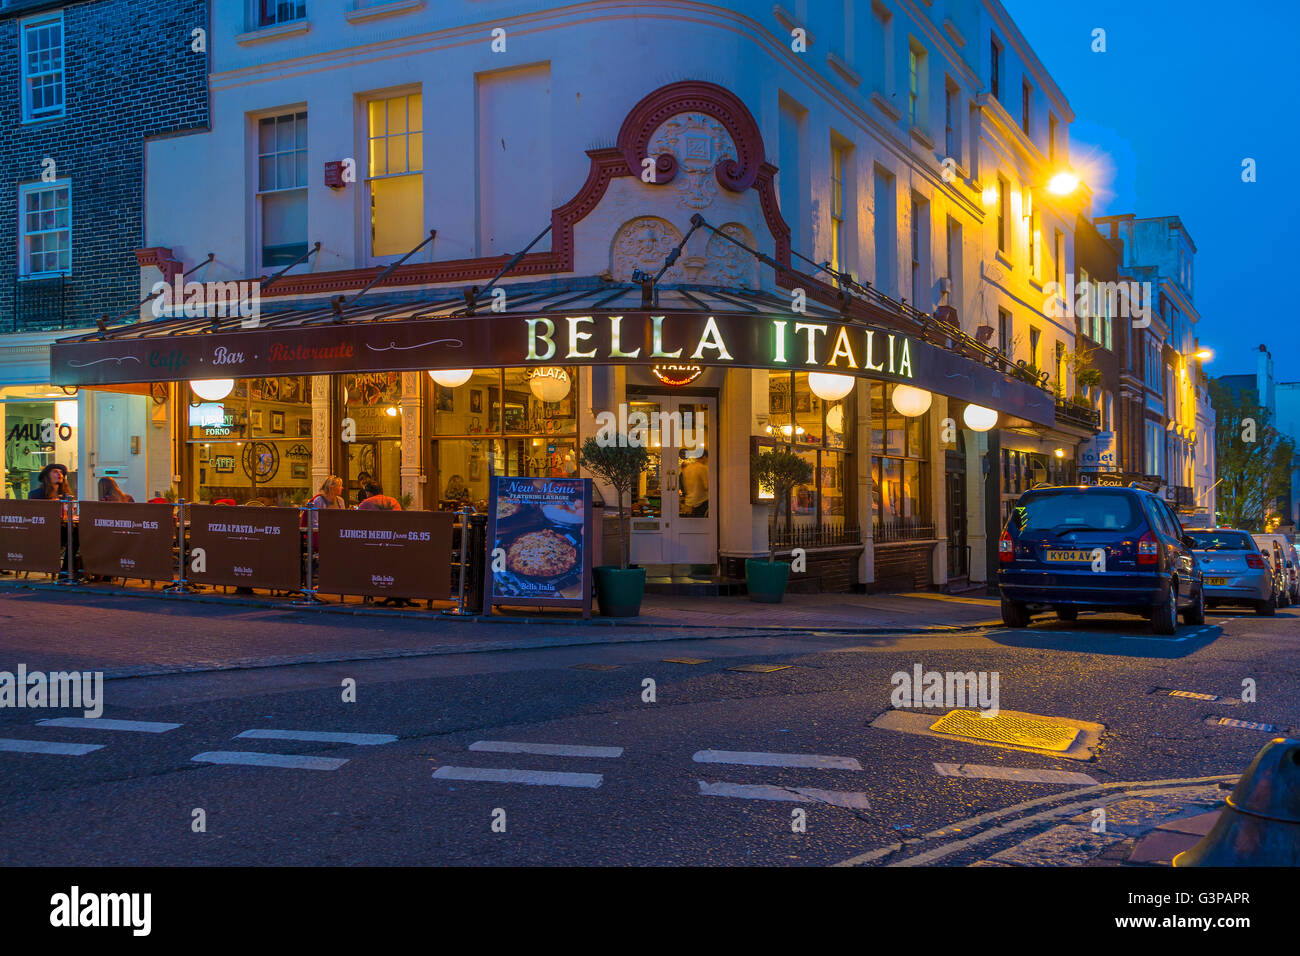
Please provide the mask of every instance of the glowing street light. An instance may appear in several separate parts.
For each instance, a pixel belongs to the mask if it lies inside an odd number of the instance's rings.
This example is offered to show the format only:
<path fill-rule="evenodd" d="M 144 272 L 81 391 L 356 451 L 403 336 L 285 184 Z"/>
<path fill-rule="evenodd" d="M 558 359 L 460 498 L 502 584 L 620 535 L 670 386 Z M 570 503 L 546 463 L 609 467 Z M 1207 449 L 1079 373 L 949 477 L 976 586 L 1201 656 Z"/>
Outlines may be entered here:
<path fill-rule="evenodd" d="M 1198 349 L 1194 354 L 1193 357 L 1203 363 L 1212 360 L 1214 354 L 1212 350 L 1207 348 Z"/>
<path fill-rule="evenodd" d="M 1065 196 L 1074 192 L 1078 187 L 1080 182 L 1078 176 L 1068 171 L 1061 171 L 1052 176 L 1048 183 L 1048 191 L 1055 195 Z"/>

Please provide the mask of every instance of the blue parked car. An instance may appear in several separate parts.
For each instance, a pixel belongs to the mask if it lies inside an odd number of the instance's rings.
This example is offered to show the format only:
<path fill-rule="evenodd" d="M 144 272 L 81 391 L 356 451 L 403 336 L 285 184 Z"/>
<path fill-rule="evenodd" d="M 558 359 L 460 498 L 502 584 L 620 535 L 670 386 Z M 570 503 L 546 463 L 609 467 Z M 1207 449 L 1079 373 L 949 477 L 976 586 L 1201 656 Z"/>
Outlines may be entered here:
<path fill-rule="evenodd" d="M 1148 616 L 1155 634 L 1174 635 L 1180 611 L 1188 625 L 1204 624 L 1204 600 L 1200 568 L 1192 549 L 1196 543 L 1185 534 L 1177 517 L 1159 496 L 1138 487 L 1072 486 L 1034 489 L 1019 497 L 998 543 L 1002 619 L 1008 627 L 1027 627 L 1035 610 L 1052 608 L 1062 621 L 1075 621 L 1080 609 L 1120 611 Z"/>

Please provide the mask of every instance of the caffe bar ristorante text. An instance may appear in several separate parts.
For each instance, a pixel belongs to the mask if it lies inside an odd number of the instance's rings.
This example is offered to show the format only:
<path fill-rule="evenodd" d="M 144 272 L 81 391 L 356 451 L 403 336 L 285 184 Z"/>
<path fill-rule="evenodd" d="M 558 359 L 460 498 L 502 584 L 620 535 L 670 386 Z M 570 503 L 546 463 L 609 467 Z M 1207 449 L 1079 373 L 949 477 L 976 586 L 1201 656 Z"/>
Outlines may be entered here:
<path fill-rule="evenodd" d="M 1010 380 L 992 368 L 894 329 L 808 320 L 806 316 L 741 313 L 666 312 L 602 313 L 575 315 L 506 314 L 471 317 L 321 324 L 217 333 L 147 334 L 149 326 L 127 327 L 122 337 L 99 339 L 93 334 L 62 340 L 51 347 L 51 384 L 87 385 L 350 372 L 516 367 L 544 365 L 653 365 L 670 361 L 724 367 L 832 372 L 911 384 L 1046 424 L 1054 423 L 1054 400 L 1039 388 Z"/>

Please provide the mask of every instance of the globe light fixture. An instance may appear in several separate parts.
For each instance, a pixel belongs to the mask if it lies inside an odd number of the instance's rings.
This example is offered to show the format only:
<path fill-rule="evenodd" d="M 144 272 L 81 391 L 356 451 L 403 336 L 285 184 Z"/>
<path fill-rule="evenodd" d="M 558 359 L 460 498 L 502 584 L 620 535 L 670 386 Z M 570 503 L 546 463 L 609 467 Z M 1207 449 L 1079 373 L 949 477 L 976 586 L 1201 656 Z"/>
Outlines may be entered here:
<path fill-rule="evenodd" d="M 235 384 L 233 379 L 213 379 L 209 380 L 192 380 L 188 383 L 195 396 L 205 401 L 218 401 L 228 396 L 233 390 Z"/>
<path fill-rule="evenodd" d="M 855 381 L 853 376 L 842 375 L 830 373 L 813 372 L 808 374 L 808 384 L 812 392 L 824 401 L 831 402 L 843 399 L 852 391 Z"/>
<path fill-rule="evenodd" d="M 838 434 L 843 432 L 844 418 L 843 404 L 836 404 L 827 412 L 826 421 L 827 429 Z"/>
<path fill-rule="evenodd" d="M 455 388 L 468 382 L 472 376 L 474 370 L 429 370 L 428 374 L 435 383 L 446 388 Z"/>
<path fill-rule="evenodd" d="M 1065 457 L 1065 452 L 1063 448 L 1058 447 L 1054 450 L 1054 454 L 1056 458 L 1061 459 Z"/>
<path fill-rule="evenodd" d="M 906 417 L 917 417 L 923 414 L 930 408 L 933 396 L 932 392 L 903 384 L 895 385 L 891 398 L 894 409 L 900 414 Z"/>
<path fill-rule="evenodd" d="M 979 405 L 969 404 L 963 412 L 963 420 L 967 427 L 977 432 L 986 432 L 996 425 L 998 416 L 996 411 Z"/>
<path fill-rule="evenodd" d="M 568 372 L 562 367 L 551 366 L 534 369 L 529 378 L 529 386 L 533 395 L 544 403 L 552 403 L 559 402 L 568 395 L 571 388 L 571 381 Z"/>

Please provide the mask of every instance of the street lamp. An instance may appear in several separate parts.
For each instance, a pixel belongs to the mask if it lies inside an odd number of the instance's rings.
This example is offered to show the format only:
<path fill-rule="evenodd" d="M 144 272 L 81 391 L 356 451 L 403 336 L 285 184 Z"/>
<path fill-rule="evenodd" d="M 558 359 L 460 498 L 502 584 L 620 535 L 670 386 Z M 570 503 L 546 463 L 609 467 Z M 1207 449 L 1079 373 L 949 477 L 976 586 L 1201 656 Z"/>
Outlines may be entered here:
<path fill-rule="evenodd" d="M 1194 358 L 1203 363 L 1212 360 L 1214 354 L 1212 350 L 1207 348 L 1200 348 L 1193 355 Z"/>
<path fill-rule="evenodd" d="M 1061 171 L 1052 176 L 1047 187 L 1052 194 L 1060 196 L 1065 196 L 1074 192 L 1078 187 L 1080 182 L 1077 175 L 1069 171 Z"/>

